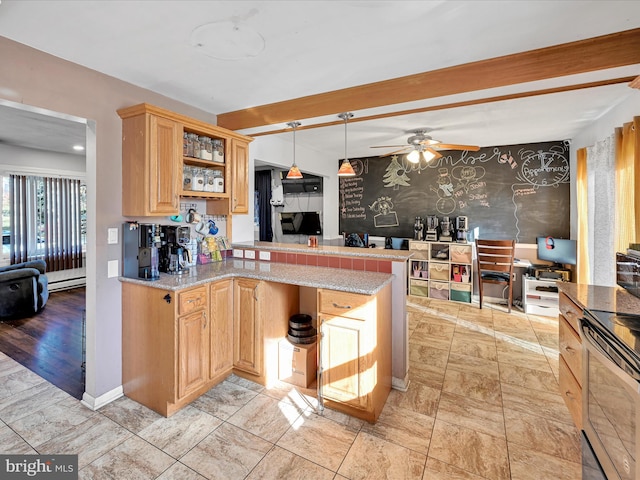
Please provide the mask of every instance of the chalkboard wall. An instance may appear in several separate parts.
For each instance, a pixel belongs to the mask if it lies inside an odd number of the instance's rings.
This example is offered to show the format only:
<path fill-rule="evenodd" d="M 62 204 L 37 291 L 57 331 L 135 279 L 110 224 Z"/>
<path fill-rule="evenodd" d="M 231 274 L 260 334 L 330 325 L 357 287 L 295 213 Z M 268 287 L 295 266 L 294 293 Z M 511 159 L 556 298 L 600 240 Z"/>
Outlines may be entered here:
<path fill-rule="evenodd" d="M 565 141 L 481 148 L 478 152 L 462 151 L 442 151 L 442 157 L 427 164 L 423 160 L 417 165 L 407 162 L 406 156 L 374 157 L 350 159 L 357 173 L 356 177 L 341 178 L 339 182 L 340 232 L 361 232 L 376 236 L 413 238 L 415 217 L 437 216 L 440 220 L 446 216 L 454 222 L 456 216 L 467 216 L 471 237 L 501 239 L 515 238 L 518 243 L 535 243 L 536 236 L 550 236 L 569 239 L 570 225 L 569 143 Z"/>

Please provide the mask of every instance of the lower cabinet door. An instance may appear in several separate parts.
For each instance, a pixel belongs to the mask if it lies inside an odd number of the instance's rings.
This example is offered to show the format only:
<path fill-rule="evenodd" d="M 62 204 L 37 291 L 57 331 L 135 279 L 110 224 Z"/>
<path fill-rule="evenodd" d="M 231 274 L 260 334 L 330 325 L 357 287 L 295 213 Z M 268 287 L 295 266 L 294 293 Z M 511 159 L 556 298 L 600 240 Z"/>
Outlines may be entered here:
<path fill-rule="evenodd" d="M 367 408 L 369 403 L 369 397 L 374 385 L 367 381 L 368 378 L 376 378 L 372 376 L 374 365 L 369 368 L 371 353 L 368 348 L 366 322 L 342 317 L 320 316 L 320 320 L 322 336 L 321 344 L 322 392 L 325 398 L 361 408 Z"/>
<path fill-rule="evenodd" d="M 260 311 L 260 281 L 241 278 L 234 281 L 234 308 L 233 363 L 234 367 L 252 374 L 261 375 L 262 371 L 262 327 Z"/>
<path fill-rule="evenodd" d="M 209 368 L 210 378 L 213 378 L 219 374 L 232 368 L 233 364 L 233 280 L 229 279 L 213 283 L 210 288 L 210 342 L 209 357 L 210 361 Z"/>
<path fill-rule="evenodd" d="M 182 398 L 201 387 L 208 378 L 208 324 L 205 310 L 186 315 L 178 318 L 178 399 Z"/>

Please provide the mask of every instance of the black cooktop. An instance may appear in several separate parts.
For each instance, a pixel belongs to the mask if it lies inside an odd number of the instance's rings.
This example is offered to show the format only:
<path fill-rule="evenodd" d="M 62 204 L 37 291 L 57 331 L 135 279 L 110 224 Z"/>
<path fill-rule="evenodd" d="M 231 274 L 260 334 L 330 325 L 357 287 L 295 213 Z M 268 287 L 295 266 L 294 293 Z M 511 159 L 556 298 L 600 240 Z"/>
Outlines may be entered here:
<path fill-rule="evenodd" d="M 626 347 L 631 353 L 635 354 L 636 358 L 640 363 L 640 315 L 627 314 L 597 310 L 589 310 L 584 313 L 587 318 L 590 316 L 596 319 L 600 327 L 604 327 L 605 332 L 615 339 L 619 345 Z"/>

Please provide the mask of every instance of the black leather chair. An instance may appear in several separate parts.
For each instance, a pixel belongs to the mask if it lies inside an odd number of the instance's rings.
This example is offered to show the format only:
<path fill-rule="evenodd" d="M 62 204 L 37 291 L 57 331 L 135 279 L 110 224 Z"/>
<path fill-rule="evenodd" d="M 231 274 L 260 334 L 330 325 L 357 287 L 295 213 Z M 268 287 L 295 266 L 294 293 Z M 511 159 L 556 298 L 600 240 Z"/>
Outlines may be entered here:
<path fill-rule="evenodd" d="M 47 264 L 42 260 L 34 260 L 0 268 L 0 320 L 26 317 L 35 314 L 45 306 L 49 296 L 47 277 L 45 273 Z"/>

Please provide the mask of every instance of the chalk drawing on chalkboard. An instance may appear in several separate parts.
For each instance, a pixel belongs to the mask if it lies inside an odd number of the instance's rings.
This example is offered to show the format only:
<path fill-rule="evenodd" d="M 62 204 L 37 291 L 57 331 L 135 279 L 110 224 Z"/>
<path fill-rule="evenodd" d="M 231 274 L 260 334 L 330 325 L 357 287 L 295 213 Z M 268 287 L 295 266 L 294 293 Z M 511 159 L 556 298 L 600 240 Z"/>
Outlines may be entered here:
<path fill-rule="evenodd" d="M 476 166 L 457 166 L 452 169 L 452 175 L 458 182 L 456 190 L 460 188 L 464 189 L 465 193 L 469 193 L 469 187 L 476 182 L 485 176 L 485 171 L 484 167 Z"/>
<path fill-rule="evenodd" d="M 438 187 L 430 186 L 430 189 L 438 195 L 438 199 L 436 202 L 436 210 L 443 215 L 447 215 L 451 213 L 455 210 L 455 201 L 453 197 L 454 193 L 454 186 L 451 177 L 447 168 L 439 168 L 438 171 L 439 175 L 437 181 Z"/>
<path fill-rule="evenodd" d="M 410 186 L 409 178 L 405 171 L 404 167 L 398 162 L 398 155 L 393 155 L 390 162 L 385 171 L 383 178 L 384 187 L 389 188 L 393 188 L 394 190 L 398 190 L 400 186 Z"/>
<path fill-rule="evenodd" d="M 393 208 L 394 207 L 390 197 L 379 197 L 374 201 L 372 205 L 369 205 L 369 209 L 377 213 L 374 216 L 374 224 L 376 228 L 385 227 L 395 227 L 399 225 L 397 215 Z"/>
<path fill-rule="evenodd" d="M 535 151 L 521 149 L 519 153 L 522 159 L 522 167 L 517 179 L 521 180 L 535 186 L 558 186 L 559 184 L 569 182 L 569 163 L 565 149 L 567 148 L 559 145 L 552 145 L 548 151 L 539 150 Z"/>

